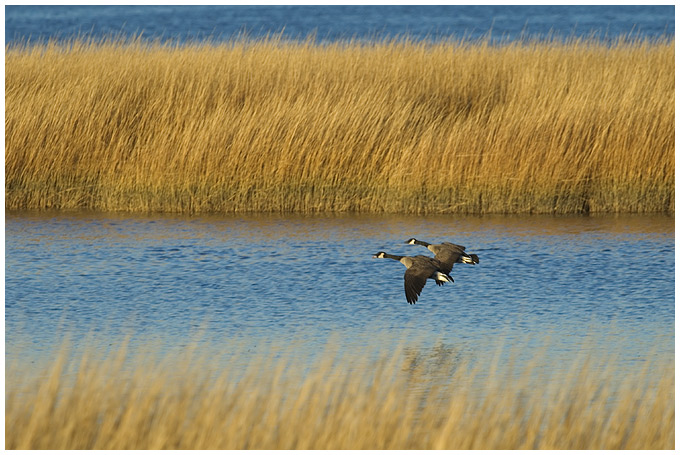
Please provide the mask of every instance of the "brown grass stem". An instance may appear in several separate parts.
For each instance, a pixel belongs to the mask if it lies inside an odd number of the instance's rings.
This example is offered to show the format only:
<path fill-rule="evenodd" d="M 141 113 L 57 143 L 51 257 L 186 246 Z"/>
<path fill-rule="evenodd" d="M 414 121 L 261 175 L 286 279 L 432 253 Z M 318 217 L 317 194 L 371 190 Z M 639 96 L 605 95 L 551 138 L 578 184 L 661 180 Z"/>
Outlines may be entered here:
<path fill-rule="evenodd" d="M 174 356 L 162 361 L 149 357 L 133 360 L 124 349 L 107 357 L 88 352 L 75 360 L 66 348 L 31 381 L 21 379 L 21 368 L 10 371 L 6 392 L 6 449 L 674 449 L 674 365 L 629 370 L 628 374 L 615 373 L 606 360 L 581 355 L 568 370 L 545 370 L 537 359 L 521 365 L 511 361 L 496 365 L 471 365 L 441 350 L 422 352 L 413 348 L 401 348 L 388 355 L 367 356 L 327 354 L 309 363 L 295 359 L 273 360 L 271 356 L 257 355 L 244 365 L 238 362 L 216 368 L 208 357 L 196 362 L 195 354 Z"/>
<path fill-rule="evenodd" d="M 639 40 L 608 44 L 578 39 L 566 42 L 517 42 L 495 47 L 485 43 L 393 41 L 320 44 L 270 40 L 177 45 L 113 40 L 7 47 L 6 52 L 6 209 L 92 209 L 112 211 L 211 212 L 567 213 L 674 211 L 674 42 Z"/>

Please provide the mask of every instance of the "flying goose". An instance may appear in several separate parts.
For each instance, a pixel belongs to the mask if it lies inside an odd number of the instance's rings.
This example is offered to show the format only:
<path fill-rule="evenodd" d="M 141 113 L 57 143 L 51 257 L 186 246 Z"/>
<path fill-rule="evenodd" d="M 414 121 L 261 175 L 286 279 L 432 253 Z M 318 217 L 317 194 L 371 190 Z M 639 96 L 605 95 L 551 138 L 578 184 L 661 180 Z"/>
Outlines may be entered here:
<path fill-rule="evenodd" d="M 406 256 L 392 255 L 381 251 L 374 255 L 373 258 L 387 258 L 399 261 L 407 267 L 404 277 L 404 286 L 406 298 L 409 304 L 415 304 L 428 278 L 435 280 L 436 284 L 440 286 L 447 282 L 454 282 L 453 278 L 446 272 L 443 271 L 443 267 L 439 260 L 434 258 L 420 255 L 414 256 Z"/>
<path fill-rule="evenodd" d="M 454 263 L 466 263 L 474 265 L 479 263 L 479 257 L 475 254 L 469 254 L 465 252 L 465 247 L 448 242 L 444 242 L 440 244 L 432 244 L 412 238 L 411 238 L 404 243 L 412 245 L 421 245 L 426 247 L 435 254 L 435 258 L 441 262 L 442 266 L 442 272 L 447 274 L 451 272 Z"/>

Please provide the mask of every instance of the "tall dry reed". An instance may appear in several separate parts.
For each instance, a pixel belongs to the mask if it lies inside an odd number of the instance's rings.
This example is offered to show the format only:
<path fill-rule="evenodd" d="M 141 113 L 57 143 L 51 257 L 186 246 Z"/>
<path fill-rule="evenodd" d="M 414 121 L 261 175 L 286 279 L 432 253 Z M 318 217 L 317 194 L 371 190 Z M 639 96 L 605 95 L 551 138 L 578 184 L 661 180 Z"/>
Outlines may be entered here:
<path fill-rule="evenodd" d="M 523 213 L 674 212 L 674 42 L 624 41 L 609 45 L 587 40 L 563 42 L 517 42 L 495 47 L 486 43 L 389 41 L 321 44 L 270 39 L 219 44 L 197 43 L 182 46 L 136 41 L 75 41 L 6 48 L 6 208 L 94 209 L 124 211 L 211 212 L 269 211 L 282 212 L 346 211 L 428 213 Z"/>
<path fill-rule="evenodd" d="M 501 365 L 484 372 L 440 356 L 428 364 L 406 349 L 373 359 L 330 356 L 307 365 L 284 359 L 273 363 L 265 356 L 253 359 L 244 372 L 226 368 L 220 374 L 209 361 L 199 362 L 180 356 L 169 363 L 152 359 L 130 363 L 123 350 L 109 358 L 88 353 L 78 360 L 65 351 L 46 367 L 36 382 L 7 380 L 5 413 L 7 449 L 674 449 L 674 375 L 672 365 L 665 369 L 641 368 L 624 378 L 614 375 L 601 360 L 585 357 L 575 362 L 566 374 L 560 371 L 546 377 L 534 374 L 536 366 Z M 8 370 L 8 379 L 22 372 Z"/>

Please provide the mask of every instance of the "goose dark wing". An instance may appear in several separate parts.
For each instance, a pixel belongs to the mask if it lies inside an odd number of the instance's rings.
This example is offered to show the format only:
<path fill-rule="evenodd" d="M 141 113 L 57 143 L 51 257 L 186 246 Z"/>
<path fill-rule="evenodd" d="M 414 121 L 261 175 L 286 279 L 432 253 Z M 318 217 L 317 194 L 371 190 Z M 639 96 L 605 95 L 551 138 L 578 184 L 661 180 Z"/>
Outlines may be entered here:
<path fill-rule="evenodd" d="M 428 279 L 437 268 L 424 264 L 415 264 L 406 271 L 404 275 L 404 286 L 406 298 L 409 304 L 414 304 L 417 300 Z"/>
<path fill-rule="evenodd" d="M 456 249 L 446 248 L 442 248 L 434 257 L 441 263 L 440 269 L 443 273 L 448 274 L 451 272 L 454 262 L 455 264 L 463 253 L 462 251 Z"/>
<path fill-rule="evenodd" d="M 461 245 L 454 244 L 450 242 L 443 242 L 442 245 L 445 245 L 452 248 L 457 249 L 461 251 L 465 251 L 466 247 Z"/>

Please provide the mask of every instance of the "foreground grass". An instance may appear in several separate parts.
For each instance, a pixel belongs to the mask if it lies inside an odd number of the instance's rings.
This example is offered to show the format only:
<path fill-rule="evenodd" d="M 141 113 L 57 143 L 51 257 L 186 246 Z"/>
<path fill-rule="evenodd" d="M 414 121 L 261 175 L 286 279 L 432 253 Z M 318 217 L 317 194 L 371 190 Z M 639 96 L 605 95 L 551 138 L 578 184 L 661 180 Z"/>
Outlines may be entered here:
<path fill-rule="evenodd" d="M 614 377 L 605 364 L 585 358 L 575 362 L 569 374 L 555 373 L 541 380 L 534 366 L 492 368 L 490 373 L 439 359 L 434 370 L 405 349 L 393 355 L 381 356 L 376 360 L 329 357 L 315 362 L 303 373 L 302 365 L 282 360 L 273 363 L 264 357 L 253 360 L 245 370 L 234 368 L 217 375 L 209 363 L 175 359 L 171 364 L 149 360 L 126 363 L 124 350 L 109 359 L 87 355 L 75 361 L 64 351 L 34 384 L 8 380 L 6 391 L 6 449 L 674 449 L 674 377 L 672 365 L 663 371 L 641 368 L 627 377 Z M 10 378 L 22 371 L 8 372 Z"/>
<path fill-rule="evenodd" d="M 348 211 L 422 213 L 521 213 L 674 212 L 674 42 L 631 41 L 610 45 L 580 40 L 566 43 L 527 42 L 495 47 L 485 44 L 396 42 L 316 44 L 272 39 L 258 42 L 240 41 L 219 45 L 201 44 L 182 46 L 112 41 L 26 46 L 6 49 L 6 208 L 94 209 L 120 211 L 213 212 L 271 211 L 278 212 Z"/>

